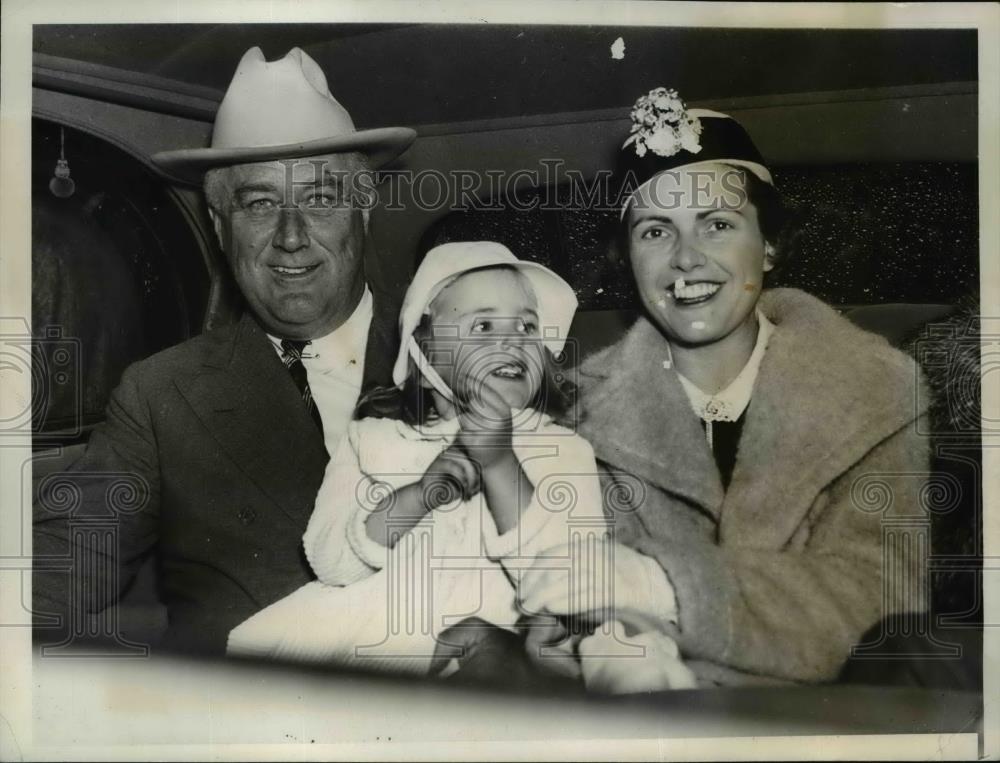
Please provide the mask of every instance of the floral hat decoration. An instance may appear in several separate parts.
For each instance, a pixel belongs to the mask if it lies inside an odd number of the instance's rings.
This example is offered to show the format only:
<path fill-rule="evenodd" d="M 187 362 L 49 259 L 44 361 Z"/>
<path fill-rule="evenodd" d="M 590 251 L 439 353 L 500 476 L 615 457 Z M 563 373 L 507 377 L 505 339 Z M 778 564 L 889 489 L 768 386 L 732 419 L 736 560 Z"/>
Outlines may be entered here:
<path fill-rule="evenodd" d="M 764 182 L 773 185 L 773 179 L 760 153 L 743 127 L 729 115 L 705 109 L 689 109 L 674 89 L 658 87 L 638 99 L 632 108 L 630 134 L 623 144 L 619 160 L 618 174 L 634 188 L 629 198 L 659 174 L 696 164 L 722 163 L 744 167 Z M 622 209 L 623 216 L 628 204 L 627 198 Z"/>

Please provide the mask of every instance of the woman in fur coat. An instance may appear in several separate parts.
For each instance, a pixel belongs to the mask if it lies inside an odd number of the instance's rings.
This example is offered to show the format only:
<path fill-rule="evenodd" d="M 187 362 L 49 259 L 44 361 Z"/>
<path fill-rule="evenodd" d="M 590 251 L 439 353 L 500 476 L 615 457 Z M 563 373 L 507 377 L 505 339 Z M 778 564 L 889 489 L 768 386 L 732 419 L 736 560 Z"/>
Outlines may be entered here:
<path fill-rule="evenodd" d="M 623 149 L 634 190 L 622 209 L 622 235 L 644 312 L 623 339 L 586 360 L 580 368 L 580 433 L 591 442 L 604 473 L 605 507 L 615 530 L 614 575 L 605 590 L 572 591 L 558 571 L 535 569 L 521 583 L 526 607 L 559 615 L 582 615 L 580 601 L 655 621 L 673 636 L 702 685 L 832 681 L 865 631 L 884 617 L 903 612 L 917 617 L 926 607 L 919 539 L 927 537 L 927 518 L 921 504 L 928 467 L 927 444 L 920 425 L 926 399 L 915 363 L 879 337 L 859 329 L 816 298 L 795 289 L 762 290 L 764 274 L 774 267 L 784 215 L 771 175 L 744 129 L 727 115 L 685 108 L 675 92 L 659 88 L 640 99 L 632 113 L 635 126 Z M 658 614 L 675 601 L 678 623 L 668 624 Z"/>

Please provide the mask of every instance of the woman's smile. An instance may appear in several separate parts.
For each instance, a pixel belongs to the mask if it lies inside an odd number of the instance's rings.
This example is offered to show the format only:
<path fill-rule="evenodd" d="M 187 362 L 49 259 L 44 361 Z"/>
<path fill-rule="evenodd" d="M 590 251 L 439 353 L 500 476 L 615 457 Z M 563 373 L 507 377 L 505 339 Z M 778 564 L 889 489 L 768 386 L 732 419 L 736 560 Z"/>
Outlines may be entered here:
<path fill-rule="evenodd" d="M 723 283 L 712 281 L 687 281 L 683 278 L 679 278 L 667 288 L 667 293 L 673 298 L 674 304 L 682 308 L 704 304 L 713 299 L 723 287 Z"/>

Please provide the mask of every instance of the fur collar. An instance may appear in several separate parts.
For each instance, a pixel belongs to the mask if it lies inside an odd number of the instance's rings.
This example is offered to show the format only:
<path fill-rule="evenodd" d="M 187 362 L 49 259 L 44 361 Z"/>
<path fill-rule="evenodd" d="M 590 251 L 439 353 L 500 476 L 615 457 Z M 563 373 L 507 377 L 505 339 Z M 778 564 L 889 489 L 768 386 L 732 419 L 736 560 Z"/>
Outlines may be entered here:
<path fill-rule="evenodd" d="M 920 380 L 914 362 L 876 335 L 860 330 L 819 300 L 795 289 L 765 291 L 758 306 L 775 325 L 746 415 L 741 445 L 728 492 L 724 491 L 698 419 L 691 410 L 675 372 L 663 368 L 668 346 L 656 327 L 642 316 L 618 343 L 591 356 L 580 366 L 581 434 L 590 441 L 598 458 L 694 505 L 721 522 L 720 535 L 739 533 L 743 544 L 773 536 L 776 522 L 786 523 L 789 533 L 825 486 L 862 458 L 869 450 L 922 413 L 917 404 L 928 396 L 915 394 Z"/>

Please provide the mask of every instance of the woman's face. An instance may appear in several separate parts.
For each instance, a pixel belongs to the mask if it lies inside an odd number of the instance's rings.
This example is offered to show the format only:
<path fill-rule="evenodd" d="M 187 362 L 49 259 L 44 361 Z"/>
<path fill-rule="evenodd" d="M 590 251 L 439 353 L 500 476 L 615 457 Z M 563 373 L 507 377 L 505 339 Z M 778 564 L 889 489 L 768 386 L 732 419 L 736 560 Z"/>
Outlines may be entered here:
<path fill-rule="evenodd" d="M 540 340 L 537 301 L 529 282 L 522 274 L 510 269 L 488 269 L 464 274 L 440 292 L 431 304 L 432 335 L 423 346 L 430 363 L 446 383 L 462 400 L 474 401 L 478 385 L 487 385 L 497 392 L 510 407 L 520 409 L 528 407 L 540 388 L 544 367 L 544 351 Z"/>
<path fill-rule="evenodd" d="M 627 217 L 630 262 L 643 305 L 668 340 L 695 347 L 719 341 L 744 326 L 752 325 L 754 309 L 759 298 L 764 274 L 773 267 L 770 256 L 765 256 L 765 243 L 757 220 L 757 211 L 746 196 L 743 173 L 723 164 L 709 163 L 660 174 L 633 197 Z"/>

